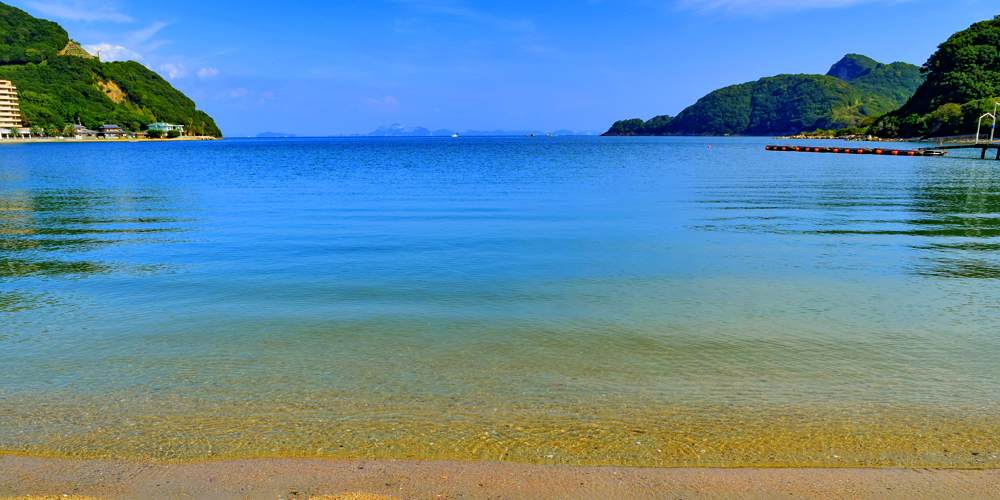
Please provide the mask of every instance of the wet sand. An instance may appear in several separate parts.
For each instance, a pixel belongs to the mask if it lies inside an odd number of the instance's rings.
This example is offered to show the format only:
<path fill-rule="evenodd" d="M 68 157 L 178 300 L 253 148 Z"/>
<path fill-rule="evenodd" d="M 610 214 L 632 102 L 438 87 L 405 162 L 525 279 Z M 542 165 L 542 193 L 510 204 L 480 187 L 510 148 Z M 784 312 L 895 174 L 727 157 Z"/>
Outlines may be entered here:
<path fill-rule="evenodd" d="M 680 469 L 548 466 L 495 462 L 318 459 L 251 459 L 177 463 L 103 459 L 95 460 L 6 456 L 0 457 L 0 499 L 29 497 L 67 500 L 104 499 L 164 499 L 187 498 L 228 499 L 322 499 L 327 500 L 441 499 L 682 499 L 686 500 L 734 498 L 747 499 L 793 498 L 818 499 L 982 499 L 995 498 L 1000 488 L 1000 470 L 916 469 L 889 468 L 849 469 Z"/>

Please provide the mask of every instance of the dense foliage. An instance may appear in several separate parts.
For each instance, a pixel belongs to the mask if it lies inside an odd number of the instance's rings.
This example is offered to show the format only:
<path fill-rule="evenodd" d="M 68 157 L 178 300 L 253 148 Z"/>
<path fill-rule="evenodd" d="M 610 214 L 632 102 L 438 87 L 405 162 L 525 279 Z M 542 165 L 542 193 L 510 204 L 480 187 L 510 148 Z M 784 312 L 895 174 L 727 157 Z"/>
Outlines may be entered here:
<path fill-rule="evenodd" d="M 638 118 L 627 120 L 621 120 L 612 125 L 611 129 L 604 135 L 631 136 L 640 136 L 663 135 L 667 127 L 674 118 L 667 115 L 660 115 L 645 122 Z"/>
<path fill-rule="evenodd" d="M 869 73 L 880 65 L 878 62 L 865 56 L 857 54 L 848 54 L 837 63 L 833 65 L 826 76 L 832 76 L 847 82 L 851 82 L 856 79 Z"/>
<path fill-rule="evenodd" d="M 62 134 L 68 125 L 79 122 L 93 130 L 105 123 L 114 123 L 129 131 L 138 131 L 155 122 L 166 122 L 185 125 L 186 130 L 198 135 L 223 136 L 211 116 L 195 108 L 195 103 L 154 72 L 134 61 L 103 63 L 97 60 L 56 54 L 68 41 L 66 34 L 57 24 L 36 19 L 17 9 L 0 4 L 0 29 L 11 30 L 32 43 L 43 45 L 46 49 L 24 49 L 24 43 L 12 45 L 0 39 L 0 55 L 36 50 L 43 55 L 38 61 L 10 60 L 0 66 L 0 80 L 11 80 L 18 90 L 22 120 L 25 127 L 40 127 L 47 134 Z"/>
<path fill-rule="evenodd" d="M 839 129 L 858 126 L 864 121 L 896 109 L 910 97 L 922 81 L 918 67 L 904 63 L 881 64 L 863 56 L 850 54 L 832 67 L 829 75 L 781 75 L 717 90 L 702 98 L 672 119 L 665 121 L 658 117 L 639 125 L 633 120 L 616 123 L 605 135 L 758 135 L 791 134 L 819 129 Z M 633 133 L 623 134 L 618 130 L 628 130 Z"/>
<path fill-rule="evenodd" d="M 67 32 L 56 23 L 35 18 L 19 9 L 0 3 L 0 64 L 22 63 L 33 62 L 38 63 L 58 53 L 70 41 Z"/>
<path fill-rule="evenodd" d="M 927 77 L 909 101 L 898 110 L 887 115 L 872 126 L 871 131 L 879 135 L 893 137 L 937 136 L 975 134 L 979 117 L 986 112 L 993 112 L 995 103 L 1000 95 L 1000 16 L 996 16 L 993 20 L 978 22 L 967 29 L 953 35 L 938 48 L 920 70 Z"/>

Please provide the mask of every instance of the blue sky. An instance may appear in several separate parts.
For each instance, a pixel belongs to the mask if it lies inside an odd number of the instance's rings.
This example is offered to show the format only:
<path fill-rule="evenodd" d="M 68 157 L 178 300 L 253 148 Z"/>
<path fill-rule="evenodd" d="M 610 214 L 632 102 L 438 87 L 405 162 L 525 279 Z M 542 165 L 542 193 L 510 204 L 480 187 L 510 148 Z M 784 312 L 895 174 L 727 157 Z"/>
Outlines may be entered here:
<path fill-rule="evenodd" d="M 616 119 L 674 114 L 716 88 L 782 73 L 825 73 L 844 53 L 862 53 L 882 62 L 904 61 L 920 65 L 952 33 L 1000 13 L 994 0 L 676 0 L 570 0 L 530 1 L 396 0 L 265 2 L 255 0 L 198 2 L 183 0 L 139 2 L 112 0 L 6 0 L 32 14 L 59 22 L 77 41 L 90 48 L 102 47 L 102 59 L 135 59 L 160 73 L 212 115 L 227 136 L 246 136 L 269 130 L 312 136 L 359 133 L 394 123 L 462 131 L 470 129 L 606 130 Z"/>

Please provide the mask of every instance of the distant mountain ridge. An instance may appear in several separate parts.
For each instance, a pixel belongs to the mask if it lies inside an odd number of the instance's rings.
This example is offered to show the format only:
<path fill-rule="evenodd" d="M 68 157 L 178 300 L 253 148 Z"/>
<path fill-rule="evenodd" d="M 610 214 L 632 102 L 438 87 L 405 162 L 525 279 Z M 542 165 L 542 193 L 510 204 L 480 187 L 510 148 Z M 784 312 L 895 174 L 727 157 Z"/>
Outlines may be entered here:
<path fill-rule="evenodd" d="M 726 87 L 710 93 L 674 117 L 661 115 L 647 121 L 637 119 L 617 121 L 604 135 L 764 135 L 791 134 L 820 129 L 840 129 L 867 124 L 876 117 L 899 108 L 912 96 L 923 80 L 918 66 L 906 63 L 883 64 L 858 54 L 849 54 L 833 65 L 827 75 L 790 74 L 768 77 L 752 82 Z"/>
<path fill-rule="evenodd" d="M 416 137 L 449 136 L 456 135 L 469 137 L 474 136 L 490 137 L 536 135 L 545 135 L 550 134 L 554 136 L 577 135 L 600 135 L 600 132 L 562 129 L 554 132 L 544 132 L 536 130 L 497 130 L 489 131 L 471 130 L 461 133 L 446 129 L 432 131 L 423 127 L 407 127 L 397 123 L 387 126 L 381 126 L 373 132 L 366 134 L 358 134 L 354 136 L 385 137 Z"/>

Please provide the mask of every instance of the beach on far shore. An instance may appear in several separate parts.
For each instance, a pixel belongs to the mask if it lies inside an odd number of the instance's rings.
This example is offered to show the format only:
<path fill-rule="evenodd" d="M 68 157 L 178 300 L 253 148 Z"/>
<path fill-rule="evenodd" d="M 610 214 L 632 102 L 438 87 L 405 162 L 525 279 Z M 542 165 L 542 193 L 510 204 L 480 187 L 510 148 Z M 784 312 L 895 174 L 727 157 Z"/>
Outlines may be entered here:
<path fill-rule="evenodd" d="M 523 465 L 515 463 L 429 460 L 270 458 L 183 462 L 0 456 L 0 500 L 31 497 L 36 498 L 148 499 L 167 498 L 254 499 L 511 499 L 595 499 L 602 498 L 707 500 L 729 498 L 752 499 L 787 498 L 822 499 L 939 499 L 948 498 L 979 499 L 994 498 L 1000 486 L 1000 470 L 924 469 L 913 468 L 777 469 L 633 468 Z"/>

